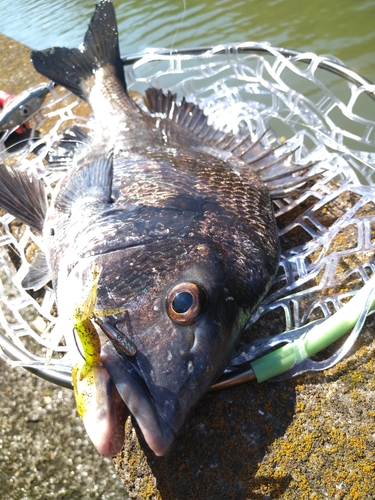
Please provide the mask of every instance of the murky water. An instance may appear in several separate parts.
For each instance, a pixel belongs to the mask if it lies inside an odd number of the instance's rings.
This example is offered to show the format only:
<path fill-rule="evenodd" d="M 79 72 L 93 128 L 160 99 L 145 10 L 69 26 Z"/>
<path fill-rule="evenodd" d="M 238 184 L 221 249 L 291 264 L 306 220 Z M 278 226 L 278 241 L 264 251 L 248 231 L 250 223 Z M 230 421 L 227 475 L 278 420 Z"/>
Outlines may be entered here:
<path fill-rule="evenodd" d="M 373 0 L 344 0 L 340 2 L 317 0 L 311 2 L 295 0 L 197 0 L 114 0 L 118 17 L 122 54 L 133 52 L 152 46 L 157 47 L 212 45 L 229 42 L 256 41 L 268 41 L 273 44 L 295 49 L 311 51 L 320 54 L 332 54 L 354 70 L 375 82 L 375 4 Z M 0 31 L 36 49 L 40 49 L 56 45 L 74 46 L 81 43 L 95 0 L 56 0 L 52 3 L 41 0 L 0 0 Z"/>

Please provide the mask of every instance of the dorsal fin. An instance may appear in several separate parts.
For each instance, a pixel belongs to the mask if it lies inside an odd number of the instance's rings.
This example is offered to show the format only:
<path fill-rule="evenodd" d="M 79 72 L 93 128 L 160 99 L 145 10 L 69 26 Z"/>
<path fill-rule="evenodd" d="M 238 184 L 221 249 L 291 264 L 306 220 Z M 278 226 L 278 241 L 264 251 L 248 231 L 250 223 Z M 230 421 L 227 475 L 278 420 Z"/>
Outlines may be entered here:
<path fill-rule="evenodd" d="M 149 88 L 146 92 L 146 105 L 151 113 L 159 115 L 181 126 L 186 128 L 208 145 L 222 151 L 228 151 L 248 165 L 254 170 L 268 187 L 271 197 L 274 198 L 282 196 L 283 188 L 289 190 L 314 178 L 320 174 L 304 175 L 305 171 L 310 169 L 314 164 L 299 165 L 289 161 L 289 157 L 294 153 L 295 149 L 284 143 L 271 148 L 266 148 L 262 142 L 267 131 L 254 141 L 249 134 L 238 133 L 236 134 L 223 132 L 208 124 L 208 118 L 198 105 L 187 102 L 184 98 L 177 104 L 177 95 L 169 92 L 165 95 L 161 89 Z M 275 154 L 277 150 L 281 151 L 279 155 Z"/>
<path fill-rule="evenodd" d="M 210 134 L 214 135 L 218 133 L 218 132 L 215 128 L 208 124 L 208 119 L 207 117 L 198 105 L 187 102 L 184 97 L 181 102 L 177 103 L 177 95 L 170 92 L 164 94 L 162 90 L 154 88 L 148 88 L 146 91 L 146 104 L 150 112 L 154 114 L 159 114 L 172 121 L 188 129 L 199 137 L 205 137 Z"/>
<path fill-rule="evenodd" d="M 22 171 L 8 167 L 0 162 L 0 206 L 5 210 L 40 233 L 42 232 L 47 209 L 47 201 L 45 191 L 44 182 L 34 176 Z"/>
<path fill-rule="evenodd" d="M 113 155 L 112 150 L 107 157 L 101 157 L 88 164 L 84 165 L 71 175 L 61 187 L 60 191 L 55 200 L 55 207 L 61 211 L 70 212 L 74 203 L 78 200 L 90 199 L 94 202 L 108 203 L 112 203 Z"/>

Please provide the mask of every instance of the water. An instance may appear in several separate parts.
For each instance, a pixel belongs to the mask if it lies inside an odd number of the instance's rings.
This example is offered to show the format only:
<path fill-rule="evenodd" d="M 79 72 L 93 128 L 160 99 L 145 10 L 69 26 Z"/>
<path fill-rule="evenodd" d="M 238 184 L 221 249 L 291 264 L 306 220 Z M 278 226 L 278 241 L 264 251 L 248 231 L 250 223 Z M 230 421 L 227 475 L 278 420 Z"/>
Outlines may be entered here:
<path fill-rule="evenodd" d="M 370 80 L 375 82 L 375 3 L 371 0 L 331 2 L 320 0 L 311 2 L 295 0 L 205 0 L 173 0 L 114 0 L 118 19 L 122 54 L 138 51 L 148 47 L 180 47 L 249 41 L 267 41 L 275 45 L 322 54 L 332 54 L 352 69 Z M 56 0 L 52 3 L 41 0 L 0 0 L 0 31 L 35 49 L 41 49 L 56 45 L 76 46 L 81 43 L 96 1 L 90 0 Z"/>

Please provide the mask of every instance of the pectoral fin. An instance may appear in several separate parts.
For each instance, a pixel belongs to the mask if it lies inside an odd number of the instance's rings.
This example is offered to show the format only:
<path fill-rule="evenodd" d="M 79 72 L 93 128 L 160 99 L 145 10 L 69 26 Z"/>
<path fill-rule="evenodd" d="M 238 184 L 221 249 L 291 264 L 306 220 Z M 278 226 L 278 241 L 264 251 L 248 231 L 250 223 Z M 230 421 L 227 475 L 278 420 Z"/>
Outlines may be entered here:
<path fill-rule="evenodd" d="M 42 234 L 47 208 L 47 200 L 43 181 L 26 172 L 8 167 L 0 162 L 0 207 L 8 212 L 21 221 Z"/>
<path fill-rule="evenodd" d="M 109 152 L 108 156 L 101 157 L 89 164 L 84 165 L 67 180 L 56 199 L 55 206 L 60 210 L 70 212 L 74 204 L 78 201 L 82 203 L 86 200 L 93 202 L 111 203 L 112 197 L 113 159 L 113 152 Z"/>

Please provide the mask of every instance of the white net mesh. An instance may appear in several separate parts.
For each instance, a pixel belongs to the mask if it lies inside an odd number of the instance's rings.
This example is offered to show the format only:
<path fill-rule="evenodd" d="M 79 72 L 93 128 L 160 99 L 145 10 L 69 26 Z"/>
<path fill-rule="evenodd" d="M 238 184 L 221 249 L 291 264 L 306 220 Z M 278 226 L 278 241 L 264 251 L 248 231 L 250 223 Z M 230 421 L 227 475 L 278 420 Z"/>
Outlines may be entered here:
<path fill-rule="evenodd" d="M 248 43 L 229 47 L 222 46 L 207 50 L 183 51 L 170 55 L 165 51 L 154 51 L 137 58 L 125 58 L 126 77 L 129 90 L 143 94 L 147 87 L 154 86 L 168 90 L 199 104 L 217 127 L 231 130 L 248 129 L 255 139 L 265 133 L 265 141 L 270 146 L 287 140 L 295 146 L 294 160 L 302 163 L 319 161 L 326 173 L 299 192 L 274 201 L 282 246 L 282 257 L 278 274 L 270 293 L 251 320 L 251 324 L 261 324 L 262 318 L 269 316 L 276 318 L 273 335 L 298 328 L 316 320 L 324 320 L 340 308 L 375 272 L 375 111 L 375 87 L 334 60 L 312 54 L 290 52 L 263 44 Z M 41 238 L 7 214 L 0 212 L 0 329 L 9 338 L 0 337 L 2 358 L 11 363 L 32 364 L 32 359 L 43 371 L 47 359 L 50 368 L 70 372 L 70 363 L 65 351 L 62 333 L 58 332 L 53 290 L 47 286 L 37 292 L 26 292 L 22 286 L 22 281 L 33 261 L 36 248 L 44 248 Z M 86 105 L 71 95 L 54 90 L 51 100 L 33 117 L 31 138 L 16 150 L 9 148 L 10 133 L 4 133 L 0 141 L 0 159 L 7 164 L 29 170 L 44 179 L 49 194 L 66 170 L 64 164 L 51 168 L 45 160 L 48 151 L 55 148 L 64 131 L 74 123 L 90 128 L 89 111 Z M 11 351 L 10 343 L 20 348 L 29 358 Z"/>

